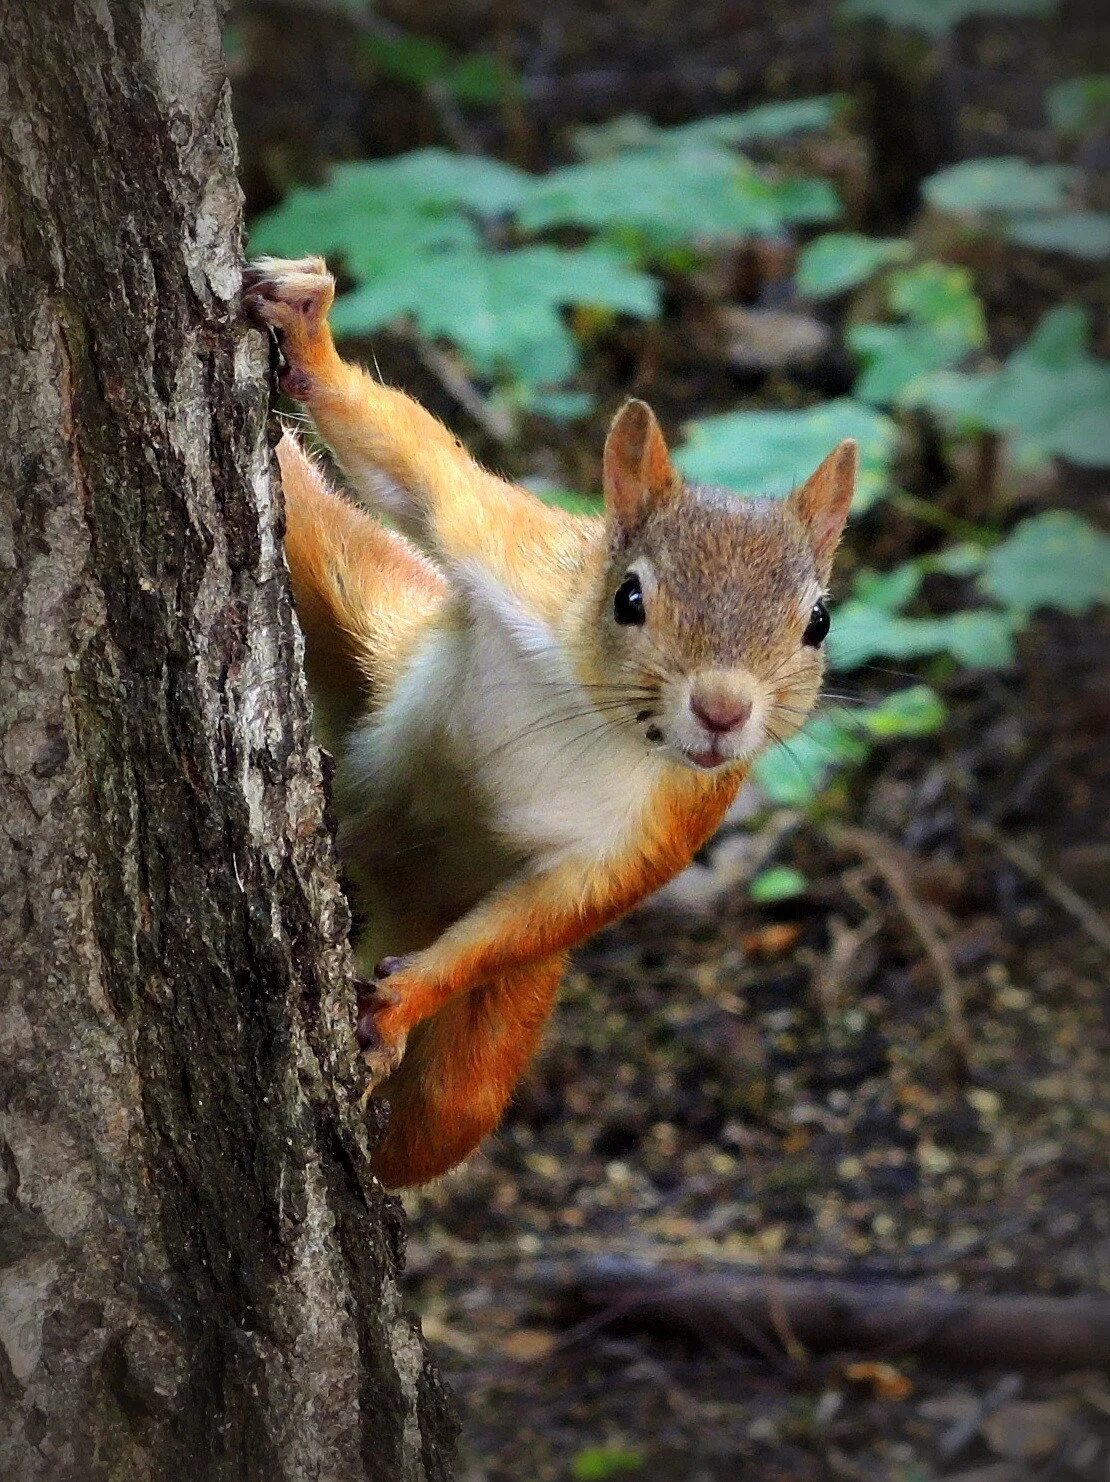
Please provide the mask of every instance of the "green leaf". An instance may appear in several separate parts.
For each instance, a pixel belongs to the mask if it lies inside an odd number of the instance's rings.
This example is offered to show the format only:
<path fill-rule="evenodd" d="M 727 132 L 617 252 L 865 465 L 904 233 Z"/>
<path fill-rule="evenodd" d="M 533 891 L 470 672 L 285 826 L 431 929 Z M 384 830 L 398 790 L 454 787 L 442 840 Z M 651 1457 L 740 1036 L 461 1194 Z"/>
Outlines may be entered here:
<path fill-rule="evenodd" d="M 905 660 L 947 654 L 970 668 L 1006 668 L 1014 659 L 1013 635 L 1019 625 L 1012 615 L 989 609 L 961 612 L 941 617 L 907 617 L 853 600 L 838 606 L 827 644 L 829 662 L 836 670 L 851 670 L 876 658 Z"/>
<path fill-rule="evenodd" d="M 775 747 L 760 758 L 753 770 L 753 778 L 774 805 L 803 807 L 813 800 L 833 770 L 865 759 L 873 743 L 932 734 L 944 723 L 946 713 L 942 702 L 930 687 L 919 685 L 895 693 L 873 707 L 851 713 L 825 712 L 811 718 L 797 735 L 784 746 Z"/>
<path fill-rule="evenodd" d="M 798 871 L 790 867 L 778 866 L 761 871 L 749 883 L 749 894 L 753 901 L 760 904 L 774 904 L 803 895 L 807 888 L 806 878 Z"/>
<path fill-rule="evenodd" d="M 1053 213 L 1019 215 L 1011 218 L 1004 224 L 1004 233 L 1012 242 L 1037 250 L 1062 253 L 1099 262 L 1110 254 L 1110 213 L 1080 210 Z"/>
<path fill-rule="evenodd" d="M 359 49 L 392 78 L 420 85 L 443 78 L 453 63 L 453 54 L 445 45 L 433 39 L 408 33 L 388 37 L 370 34 L 360 37 Z"/>
<path fill-rule="evenodd" d="M 970 276 L 965 270 L 930 261 L 890 275 L 888 294 L 892 311 L 909 317 L 913 323 L 897 325 L 867 323 L 854 326 L 847 335 L 850 348 L 864 362 L 864 373 L 854 388 L 856 397 L 874 406 L 896 405 L 921 376 L 953 365 L 986 340 L 986 328 L 982 306 L 972 287 Z"/>
<path fill-rule="evenodd" d="M 906 260 L 913 255 L 913 245 L 904 239 L 874 238 L 854 233 L 828 233 L 817 237 L 806 246 L 799 255 L 796 279 L 797 292 L 812 299 L 825 299 L 841 294 L 861 284 L 889 265 Z"/>
<path fill-rule="evenodd" d="M 824 180 L 785 177 L 760 170 L 725 148 L 710 145 L 673 151 L 650 149 L 566 167 L 539 179 L 518 212 L 518 222 L 525 230 L 538 231 L 569 224 L 605 230 L 633 230 L 659 247 L 689 241 L 725 240 L 751 234 L 778 234 L 789 224 L 827 221 L 839 215 L 840 205 L 834 189 Z"/>
<path fill-rule="evenodd" d="M 608 1479 L 640 1470 L 644 1463 L 640 1453 L 622 1446 L 600 1446 L 583 1449 L 574 1457 L 571 1468 L 571 1475 L 575 1482 L 608 1482 Z"/>
<path fill-rule="evenodd" d="M 1055 510 L 1022 521 L 1008 537 L 987 554 L 979 583 L 983 591 L 1004 606 L 1024 612 L 1050 606 L 1077 615 L 1100 603 L 1110 602 L 1110 538 L 1072 512 Z"/>
<path fill-rule="evenodd" d="M 843 95 L 834 94 L 810 98 L 762 104 L 740 113 L 717 115 L 659 131 L 667 145 L 683 146 L 709 141 L 737 146 L 756 142 L 777 140 L 797 133 L 826 131 L 832 126 L 845 104 Z"/>
<path fill-rule="evenodd" d="M 444 80 L 446 86 L 460 101 L 477 105 L 494 106 L 517 94 L 520 89 L 519 79 L 499 56 L 476 53 L 461 59 L 453 66 Z"/>
<path fill-rule="evenodd" d="M 922 376 L 950 365 L 964 358 L 969 347 L 952 332 L 926 325 L 859 324 L 850 330 L 847 337 L 850 348 L 863 361 L 864 369 L 854 388 L 854 394 L 861 401 L 880 407 L 895 405 Z"/>
<path fill-rule="evenodd" d="M 923 182 L 922 191 L 927 201 L 937 209 L 954 213 L 979 213 L 996 212 L 1010 214 L 1022 211 L 1053 211 L 1066 207 L 1068 190 L 1078 177 L 1078 171 L 1068 166 L 1030 163 L 1019 157 L 995 157 L 969 160 L 936 173 Z"/>
<path fill-rule="evenodd" d="M 986 325 L 982 304 L 974 290 L 971 274 L 965 269 L 927 260 L 912 268 L 894 273 L 890 276 L 888 292 L 890 307 L 895 313 L 939 329 L 948 329 L 969 348 L 986 343 Z"/>
<path fill-rule="evenodd" d="M 689 424 L 688 443 L 675 454 L 676 463 L 689 477 L 703 482 L 721 484 L 744 493 L 784 493 L 806 479 L 842 438 L 855 437 L 860 443 L 860 473 L 854 510 L 866 510 L 886 492 L 888 469 L 896 441 L 896 426 L 890 418 L 856 401 L 842 399 L 802 411 L 741 412 L 712 416 Z"/>
<path fill-rule="evenodd" d="M 662 127 L 640 114 L 622 114 L 604 124 L 578 127 L 573 132 L 574 148 L 582 159 L 597 160 L 640 150 L 680 150 L 707 144 L 741 144 L 778 139 L 795 133 L 827 130 L 846 102 L 841 94 L 760 105 L 745 112 L 712 116 L 674 127 Z"/>
<path fill-rule="evenodd" d="M 1064 81 L 1051 88 L 1046 97 L 1046 108 L 1051 125 L 1060 134 L 1073 136 L 1083 134 L 1110 122 L 1110 74 L 1096 74 Z"/>
<path fill-rule="evenodd" d="M 552 385 L 570 377 L 578 367 L 578 346 L 557 310 L 566 305 L 590 304 L 642 318 L 658 312 L 658 287 L 653 280 L 630 268 L 611 250 L 598 246 L 576 249 L 538 246 L 502 253 L 467 250 L 417 261 L 354 291 L 337 302 L 331 318 L 337 333 L 365 333 L 409 313 L 428 335 L 453 340 L 464 352 L 477 370 L 489 374 L 506 373 L 534 386 Z"/>
<path fill-rule="evenodd" d="M 1016 17 L 1052 15 L 1058 0 L 839 0 L 838 13 L 846 18 L 875 20 L 889 26 L 910 28 L 934 37 L 945 36 L 965 19 L 976 15 Z"/>
<path fill-rule="evenodd" d="M 921 378 L 904 397 L 904 405 L 928 409 L 965 427 L 977 427 L 1011 437 L 1018 457 L 1032 463 L 1055 455 L 1085 467 L 1110 466 L 1110 366 L 1089 355 L 1089 327 L 1085 311 L 1079 305 L 1064 305 L 1047 313 L 1032 338 L 997 371 L 969 374 L 942 372 Z"/>

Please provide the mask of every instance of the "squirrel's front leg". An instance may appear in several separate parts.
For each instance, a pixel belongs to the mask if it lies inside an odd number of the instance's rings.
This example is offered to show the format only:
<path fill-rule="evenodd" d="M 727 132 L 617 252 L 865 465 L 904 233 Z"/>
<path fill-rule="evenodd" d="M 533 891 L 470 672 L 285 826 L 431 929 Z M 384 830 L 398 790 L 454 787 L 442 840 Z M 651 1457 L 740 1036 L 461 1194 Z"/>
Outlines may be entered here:
<path fill-rule="evenodd" d="M 603 875 L 578 860 L 522 879 L 496 892 L 451 926 L 431 946 L 405 956 L 382 959 L 375 971 L 373 989 L 360 1002 L 358 1032 L 373 1084 L 378 1084 L 399 1064 L 409 1032 L 457 996 L 530 963 L 562 954 L 626 911 L 667 877 L 646 861 L 629 861 L 617 872 L 610 863 Z"/>

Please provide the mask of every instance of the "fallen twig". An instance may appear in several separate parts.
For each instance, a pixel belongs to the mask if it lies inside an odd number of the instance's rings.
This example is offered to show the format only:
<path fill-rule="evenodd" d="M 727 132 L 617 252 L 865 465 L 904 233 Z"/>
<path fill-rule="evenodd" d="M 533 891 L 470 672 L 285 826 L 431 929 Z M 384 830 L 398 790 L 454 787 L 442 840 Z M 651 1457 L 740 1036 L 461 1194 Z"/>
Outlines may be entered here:
<path fill-rule="evenodd" d="M 963 987 L 953 967 L 947 950 L 928 913 L 913 891 L 904 852 L 886 838 L 859 827 L 847 825 L 828 825 L 827 833 L 834 844 L 851 850 L 873 868 L 884 880 L 905 919 L 927 955 L 939 983 L 951 1049 L 963 1069 L 967 1067 L 970 1049 L 970 1037 L 965 1017 Z"/>
<path fill-rule="evenodd" d="M 612 1257 L 541 1267 L 533 1280 L 563 1320 L 580 1322 L 584 1315 L 608 1314 L 612 1323 L 744 1349 L 781 1343 L 781 1324 L 785 1318 L 792 1337 L 810 1353 L 858 1352 L 891 1356 L 905 1354 L 956 1366 L 1065 1369 L 1110 1365 L 1110 1299 L 1102 1297 L 1060 1298 L 1026 1295 L 959 1294 L 935 1287 L 816 1278 L 784 1278 L 654 1267 Z"/>

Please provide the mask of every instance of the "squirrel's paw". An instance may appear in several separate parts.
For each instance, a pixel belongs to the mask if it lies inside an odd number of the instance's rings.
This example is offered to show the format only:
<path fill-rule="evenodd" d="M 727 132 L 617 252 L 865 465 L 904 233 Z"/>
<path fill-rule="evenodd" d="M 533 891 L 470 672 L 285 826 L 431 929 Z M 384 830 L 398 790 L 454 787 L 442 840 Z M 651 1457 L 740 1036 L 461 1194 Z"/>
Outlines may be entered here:
<path fill-rule="evenodd" d="M 261 326 L 276 332 L 286 363 L 286 368 L 279 379 L 282 389 L 294 396 L 303 396 L 310 386 L 305 361 L 311 359 L 311 347 L 324 323 L 334 298 L 335 283 L 322 258 L 312 257 L 296 260 L 263 257 L 246 266 L 243 277 L 243 306 L 247 315 Z"/>
<path fill-rule="evenodd" d="M 370 982 L 361 979 L 357 986 L 357 1010 L 356 1037 L 369 1073 L 368 1094 L 380 1086 L 399 1065 L 404 1053 L 407 1035 L 386 1033 L 381 1020 L 385 1013 L 400 1002 L 400 993 L 378 981 Z"/>

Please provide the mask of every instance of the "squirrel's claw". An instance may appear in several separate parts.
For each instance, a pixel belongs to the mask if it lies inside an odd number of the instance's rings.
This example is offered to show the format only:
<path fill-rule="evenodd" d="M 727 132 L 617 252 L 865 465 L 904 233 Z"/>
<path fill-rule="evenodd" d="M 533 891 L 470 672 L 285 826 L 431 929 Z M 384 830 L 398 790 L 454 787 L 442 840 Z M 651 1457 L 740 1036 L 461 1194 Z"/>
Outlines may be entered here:
<path fill-rule="evenodd" d="M 367 1096 L 387 1079 L 403 1058 L 407 1036 L 389 1039 L 382 1033 L 378 1020 L 380 1014 L 400 1002 L 401 995 L 394 989 L 360 980 L 356 987 L 357 1005 L 356 1038 L 370 1077 L 366 1092 Z"/>

